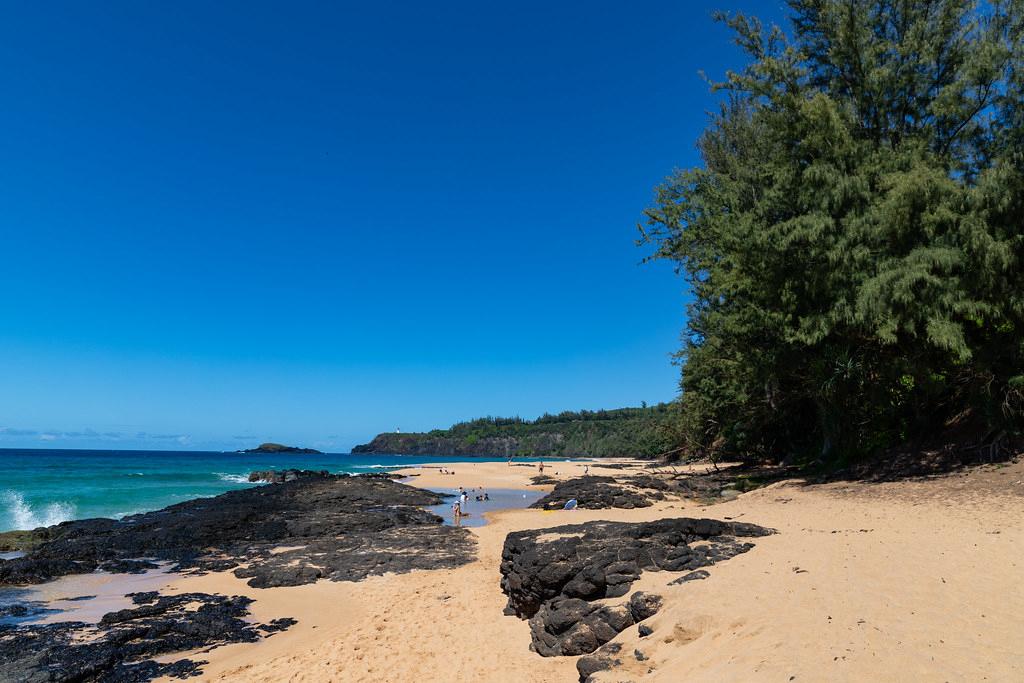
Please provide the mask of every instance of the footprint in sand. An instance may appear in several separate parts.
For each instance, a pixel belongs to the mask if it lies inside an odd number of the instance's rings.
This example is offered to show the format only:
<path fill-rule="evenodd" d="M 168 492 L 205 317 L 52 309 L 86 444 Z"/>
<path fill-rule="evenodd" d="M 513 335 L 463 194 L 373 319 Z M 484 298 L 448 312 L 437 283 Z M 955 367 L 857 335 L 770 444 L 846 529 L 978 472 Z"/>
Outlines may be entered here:
<path fill-rule="evenodd" d="M 699 616 L 693 618 L 686 622 L 679 622 L 675 624 L 672 634 L 665 637 L 663 642 L 668 643 L 676 642 L 682 645 L 690 643 L 713 630 L 714 622 L 710 617 L 704 616 Z M 733 625 L 737 629 L 741 624 L 738 623 Z"/>

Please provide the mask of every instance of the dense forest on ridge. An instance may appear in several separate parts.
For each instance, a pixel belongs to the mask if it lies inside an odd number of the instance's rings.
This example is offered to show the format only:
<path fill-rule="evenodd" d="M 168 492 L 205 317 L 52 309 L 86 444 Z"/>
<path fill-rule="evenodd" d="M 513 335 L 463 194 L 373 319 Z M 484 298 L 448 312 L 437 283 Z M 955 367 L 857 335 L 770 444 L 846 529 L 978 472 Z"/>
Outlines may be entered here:
<path fill-rule="evenodd" d="M 353 447 L 353 453 L 379 453 L 413 455 L 446 455 L 566 457 L 656 457 L 671 449 L 677 438 L 672 431 L 678 419 L 671 404 L 660 404 L 656 406 L 580 412 L 565 411 L 556 415 L 546 414 L 533 421 L 516 418 L 486 417 L 456 424 L 449 428 L 419 433 L 381 433 L 368 444 Z"/>

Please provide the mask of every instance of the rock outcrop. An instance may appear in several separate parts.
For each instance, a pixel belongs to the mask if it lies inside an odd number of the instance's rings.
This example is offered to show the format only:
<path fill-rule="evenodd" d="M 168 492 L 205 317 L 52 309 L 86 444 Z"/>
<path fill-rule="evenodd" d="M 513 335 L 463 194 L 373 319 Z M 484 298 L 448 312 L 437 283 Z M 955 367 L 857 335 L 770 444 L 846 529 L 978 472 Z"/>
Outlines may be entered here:
<path fill-rule="evenodd" d="M 621 483 L 612 477 L 591 475 L 564 481 L 556 484 L 552 492 L 534 503 L 529 507 L 543 509 L 561 509 L 570 499 L 575 499 L 580 508 L 589 509 L 624 508 L 650 507 L 654 501 L 662 500 L 666 497 L 661 490 L 649 487 L 641 489 L 627 483 Z"/>
<path fill-rule="evenodd" d="M 636 591 L 625 604 L 606 604 L 593 601 L 625 596 L 643 571 L 692 571 L 727 559 L 751 549 L 754 544 L 737 539 L 765 536 L 773 531 L 752 524 L 723 522 L 709 519 L 674 518 L 642 523 L 596 522 L 545 529 L 514 532 L 506 536 L 500 569 L 502 589 L 509 598 L 505 612 L 530 620 L 532 648 L 543 656 L 576 655 L 593 652 L 624 629 L 651 616 L 660 606 L 660 597 Z"/>
<path fill-rule="evenodd" d="M 248 482 L 271 483 L 283 483 L 296 480 L 302 478 L 327 477 L 330 473 L 325 470 L 313 471 L 315 470 L 307 470 L 288 469 L 284 470 L 277 470 L 255 471 L 251 472 L 248 477 Z"/>
<path fill-rule="evenodd" d="M 580 683 L 589 683 L 593 675 L 599 672 L 609 670 L 614 668 L 622 663 L 619 656 L 623 647 L 617 643 L 608 643 L 591 654 L 579 658 L 576 663 Z"/>
<path fill-rule="evenodd" d="M 0 628 L 0 680 L 33 683 L 92 681 L 107 683 L 133 683 L 163 676 L 186 678 L 197 675 L 203 662 L 184 659 L 160 663 L 154 659 L 174 653 L 238 642 L 253 642 L 296 623 L 288 617 L 264 624 L 248 621 L 250 599 L 242 596 L 230 597 L 198 593 L 160 596 L 155 593 L 144 593 L 133 596 L 138 607 L 105 614 L 96 625 L 77 622 L 62 622 L 45 625 Z"/>
<path fill-rule="evenodd" d="M 293 454 L 322 454 L 322 452 L 316 449 L 290 446 L 271 442 L 261 444 L 257 448 L 241 450 L 237 452 L 242 453 L 253 453 L 276 454 L 280 453 Z"/>
<path fill-rule="evenodd" d="M 41 583 L 63 575 L 91 572 L 102 567 L 121 572 L 124 568 L 145 569 L 151 560 L 172 562 L 176 571 L 221 571 L 246 565 L 235 573 L 257 587 L 303 584 L 322 578 L 357 581 L 371 574 L 460 566 L 473 558 L 475 546 L 468 530 L 442 525 L 442 519 L 420 508 L 444 502 L 438 494 L 383 479 L 327 475 L 319 475 L 272 485 L 233 491 L 215 497 L 188 501 L 154 512 L 130 516 L 121 520 L 95 519 L 66 522 L 41 531 L 45 540 L 20 558 L 0 562 L 0 585 Z"/>

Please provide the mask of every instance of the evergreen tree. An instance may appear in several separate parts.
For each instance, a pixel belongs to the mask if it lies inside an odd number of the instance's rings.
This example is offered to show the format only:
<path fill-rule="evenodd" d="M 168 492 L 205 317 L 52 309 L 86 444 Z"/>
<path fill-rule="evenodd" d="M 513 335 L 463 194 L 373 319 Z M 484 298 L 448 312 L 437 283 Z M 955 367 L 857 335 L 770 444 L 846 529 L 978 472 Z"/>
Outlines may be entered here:
<path fill-rule="evenodd" d="M 656 247 L 653 257 L 674 260 L 694 292 L 682 349 L 682 434 L 690 452 L 745 457 L 856 456 L 930 432 L 969 412 L 997 431 L 1018 428 L 1024 406 L 1024 79 L 1024 0 L 977 3 L 964 0 L 790 0 L 792 35 L 743 15 L 722 16 L 752 61 L 714 87 L 727 97 L 699 142 L 703 166 L 675 174 L 657 189 L 655 205 L 647 211 L 642 240 Z"/>

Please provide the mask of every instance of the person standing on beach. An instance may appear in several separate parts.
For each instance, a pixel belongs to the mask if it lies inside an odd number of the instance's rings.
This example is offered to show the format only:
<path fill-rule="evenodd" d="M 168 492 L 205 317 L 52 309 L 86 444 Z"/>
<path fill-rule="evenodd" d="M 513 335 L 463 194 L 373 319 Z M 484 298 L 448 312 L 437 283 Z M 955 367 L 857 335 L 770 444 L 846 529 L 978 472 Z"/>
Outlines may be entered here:
<path fill-rule="evenodd" d="M 453 516 L 455 523 L 458 524 L 460 523 L 462 514 L 461 505 L 460 501 L 458 500 L 452 505 Z"/>

